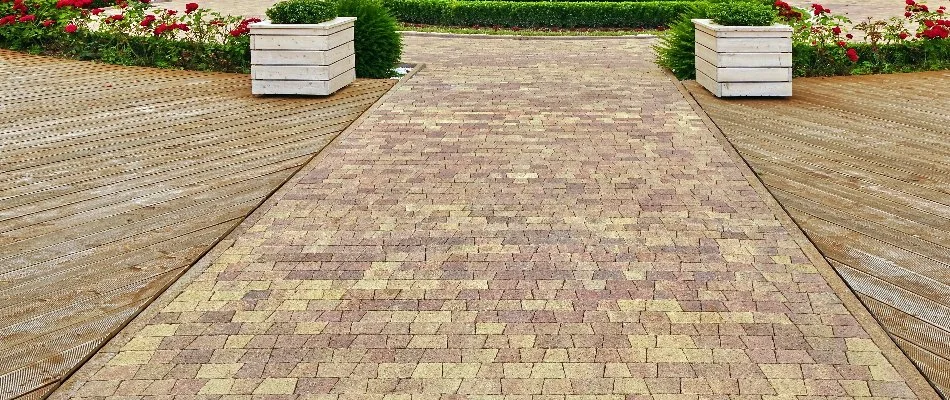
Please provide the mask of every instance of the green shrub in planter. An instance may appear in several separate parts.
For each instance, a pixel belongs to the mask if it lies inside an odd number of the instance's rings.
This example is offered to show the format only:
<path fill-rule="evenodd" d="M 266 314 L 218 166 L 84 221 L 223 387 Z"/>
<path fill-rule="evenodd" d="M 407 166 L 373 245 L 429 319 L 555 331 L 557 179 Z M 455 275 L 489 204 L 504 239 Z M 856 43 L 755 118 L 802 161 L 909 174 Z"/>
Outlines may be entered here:
<path fill-rule="evenodd" d="M 338 16 L 336 4 L 329 0 L 286 0 L 278 3 L 266 11 L 266 15 L 273 24 L 317 24 L 331 20 Z"/>
<path fill-rule="evenodd" d="M 387 78 L 393 76 L 394 70 L 400 60 L 402 52 L 402 44 L 401 37 L 397 32 L 397 22 L 386 7 L 378 0 L 340 0 L 336 3 L 339 15 L 349 17 L 356 17 L 354 39 L 356 59 L 356 76 L 363 78 Z"/>
<path fill-rule="evenodd" d="M 777 11 L 770 5 L 749 1 L 737 1 L 735 2 L 725 2 L 714 5 L 711 10 L 711 14 L 713 22 L 725 26 L 767 26 L 772 25 L 777 16 Z"/>

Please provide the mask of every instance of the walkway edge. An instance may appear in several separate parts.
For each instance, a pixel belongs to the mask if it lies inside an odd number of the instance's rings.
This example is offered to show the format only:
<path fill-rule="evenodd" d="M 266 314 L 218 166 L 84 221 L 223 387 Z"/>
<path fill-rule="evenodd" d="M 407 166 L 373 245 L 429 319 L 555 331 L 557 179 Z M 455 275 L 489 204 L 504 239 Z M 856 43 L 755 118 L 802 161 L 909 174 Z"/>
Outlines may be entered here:
<path fill-rule="evenodd" d="M 130 318 L 89 355 L 55 383 L 55 387 L 47 392 L 42 398 L 50 398 L 62 389 L 68 390 L 69 385 L 82 369 L 102 365 L 101 360 L 97 360 L 97 356 L 109 346 L 123 345 L 131 340 L 134 334 L 148 324 L 146 321 L 174 299 L 218 258 L 235 243 L 235 238 L 246 231 L 247 225 L 253 224 L 261 214 L 266 213 L 285 190 L 298 180 L 304 170 L 311 170 L 314 163 L 324 157 L 325 150 L 350 132 L 364 121 L 367 115 L 379 107 L 392 93 L 426 65 L 418 62 L 414 67 L 345 129 L 317 152 L 294 173 L 270 193 L 248 214 L 242 220 L 227 231 L 224 235 L 197 258 L 191 265 L 187 267 L 164 288 L 144 307 Z"/>
<path fill-rule="evenodd" d="M 787 211 L 775 198 L 751 167 L 699 104 L 688 89 L 668 71 L 666 71 L 680 92 L 734 161 L 738 163 L 743 174 L 757 193 L 773 212 L 776 217 L 798 244 L 848 310 L 871 337 L 888 360 L 902 376 L 915 395 L 922 399 L 942 400 L 935 389 L 877 321 L 842 278 L 838 274 Z"/>

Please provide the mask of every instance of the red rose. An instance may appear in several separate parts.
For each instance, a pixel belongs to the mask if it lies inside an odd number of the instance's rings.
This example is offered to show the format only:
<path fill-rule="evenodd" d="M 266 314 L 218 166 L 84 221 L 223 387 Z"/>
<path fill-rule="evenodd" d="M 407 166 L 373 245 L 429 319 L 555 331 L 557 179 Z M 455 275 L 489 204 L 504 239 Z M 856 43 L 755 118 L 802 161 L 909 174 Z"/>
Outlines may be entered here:
<path fill-rule="evenodd" d="M 837 45 L 841 47 L 845 47 L 847 46 L 846 42 L 842 41 L 839 41 L 838 43 L 837 41 Z"/>
<path fill-rule="evenodd" d="M 194 3 L 189 3 L 185 5 L 186 9 L 185 13 L 189 14 L 195 11 L 199 8 L 198 4 Z"/>
<path fill-rule="evenodd" d="M 840 27 L 836 26 L 832 28 L 832 31 L 835 36 L 840 35 L 842 31 Z"/>
<path fill-rule="evenodd" d="M 910 12 L 905 12 L 904 15 L 905 17 L 910 18 L 912 15 L 912 13 Z"/>
<path fill-rule="evenodd" d="M 853 62 L 857 62 L 859 58 L 859 57 L 855 49 L 851 48 L 849 48 L 846 52 L 847 57 Z"/>
<path fill-rule="evenodd" d="M 67 25 L 66 25 L 64 29 L 65 32 L 70 34 L 75 33 L 78 29 L 78 28 L 75 24 L 71 23 Z"/>
<path fill-rule="evenodd" d="M 49 19 L 42 21 L 42 25 L 45 27 L 49 27 L 55 23 L 55 21 Z"/>
<path fill-rule="evenodd" d="M 914 5 L 916 4 L 914 0 L 907 0 L 904 2 L 908 5 Z"/>
<path fill-rule="evenodd" d="M 36 20 L 36 16 L 31 14 L 32 15 L 25 15 L 19 18 L 19 22 L 23 23 L 28 22 L 32 22 Z"/>
<path fill-rule="evenodd" d="M 846 38 L 849 39 L 853 39 L 853 35 L 851 34 L 846 34 Z"/>
<path fill-rule="evenodd" d="M 907 39 L 910 35 L 906 32 L 902 32 L 897 36 L 902 40 L 903 40 Z"/>
<path fill-rule="evenodd" d="M 100 8 L 95 8 L 91 10 L 91 14 L 95 16 L 96 16 L 103 12 L 104 10 Z"/>

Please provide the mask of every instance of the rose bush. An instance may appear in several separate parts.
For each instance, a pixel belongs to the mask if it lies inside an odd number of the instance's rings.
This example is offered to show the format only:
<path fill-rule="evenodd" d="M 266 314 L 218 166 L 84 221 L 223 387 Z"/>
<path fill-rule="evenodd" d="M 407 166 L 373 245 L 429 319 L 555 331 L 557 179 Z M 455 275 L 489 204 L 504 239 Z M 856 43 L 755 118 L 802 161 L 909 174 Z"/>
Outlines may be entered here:
<path fill-rule="evenodd" d="M 857 24 L 842 16 L 832 14 L 829 9 L 819 4 L 812 4 L 808 13 L 803 10 L 796 10 L 781 0 L 776 0 L 775 5 L 780 11 L 783 21 L 793 27 L 794 59 L 795 75 L 800 76 L 819 76 L 903 72 L 944 69 L 950 68 L 950 22 L 944 16 L 946 8 L 942 6 L 934 10 L 915 0 L 905 0 L 904 18 L 896 17 L 886 20 L 868 19 Z M 862 41 L 855 41 L 852 32 L 861 32 Z"/>
<path fill-rule="evenodd" d="M 248 72 L 250 62 L 248 24 L 258 20 L 221 15 L 190 2 L 181 12 L 153 7 L 150 0 L 119 0 L 109 12 L 101 8 L 90 8 L 98 4 L 93 0 L 0 0 L 0 47 L 40 54 L 55 55 L 88 60 L 92 59 L 117 64 L 234 72 Z"/>
<path fill-rule="evenodd" d="M 905 0 L 905 16 L 882 20 L 871 19 L 854 24 L 848 19 L 817 3 L 806 9 L 798 9 L 781 0 L 773 0 L 779 21 L 793 27 L 793 72 L 795 76 L 829 76 L 950 69 L 950 23 L 946 15 L 946 6 L 932 9 L 916 0 Z M 680 79 L 695 79 L 693 26 L 689 18 L 709 18 L 712 14 L 709 7 L 695 7 L 665 33 L 657 47 L 657 63 L 668 68 Z M 856 41 L 854 33 L 860 33 L 861 39 Z"/>

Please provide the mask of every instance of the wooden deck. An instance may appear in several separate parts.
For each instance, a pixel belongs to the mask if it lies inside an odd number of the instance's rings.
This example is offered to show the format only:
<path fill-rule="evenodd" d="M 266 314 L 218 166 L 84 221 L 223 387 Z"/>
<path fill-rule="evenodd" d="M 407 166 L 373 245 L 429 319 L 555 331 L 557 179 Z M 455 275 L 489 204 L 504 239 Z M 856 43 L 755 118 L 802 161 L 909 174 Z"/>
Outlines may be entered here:
<path fill-rule="evenodd" d="M 138 312 L 302 166 L 394 85 L 395 80 L 361 80 L 329 98 L 256 98 L 250 95 L 248 76 L 121 67 L 27 56 L 0 50 L 0 339 L 0 399 L 30 393 L 33 398 L 55 386 L 56 381 L 99 347 L 101 343 Z"/>
<path fill-rule="evenodd" d="M 692 81 L 686 85 L 694 97 L 778 200 L 909 357 L 944 396 L 950 396 L 950 105 L 945 94 L 950 81 L 950 71 L 926 73 L 823 79 L 796 79 L 793 99 L 748 99 L 723 101 L 715 98 Z"/>

